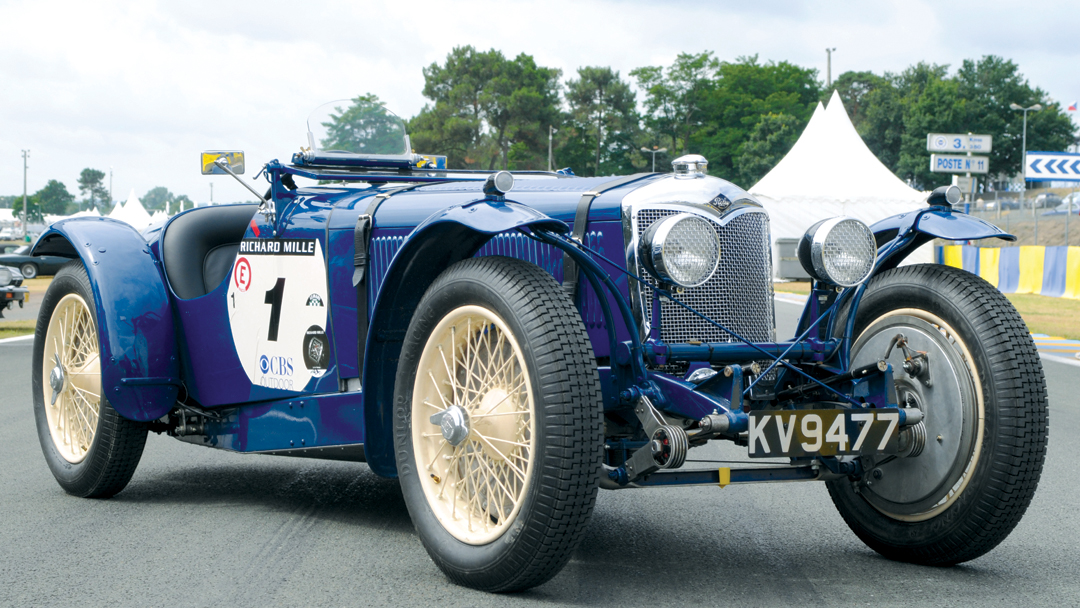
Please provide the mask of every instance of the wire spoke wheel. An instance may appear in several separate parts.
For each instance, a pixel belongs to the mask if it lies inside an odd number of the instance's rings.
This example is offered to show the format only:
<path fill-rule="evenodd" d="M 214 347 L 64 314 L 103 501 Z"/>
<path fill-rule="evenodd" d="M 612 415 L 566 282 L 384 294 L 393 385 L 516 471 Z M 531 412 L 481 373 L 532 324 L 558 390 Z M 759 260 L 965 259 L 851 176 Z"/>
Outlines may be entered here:
<path fill-rule="evenodd" d="M 146 424 L 123 418 L 111 405 L 102 384 L 102 364 L 99 325 L 91 282 L 81 262 L 77 260 L 68 263 L 57 272 L 42 299 L 35 335 L 31 376 L 36 424 L 43 455 L 58 484 L 70 494 L 85 497 L 106 498 L 120 492 L 130 480 L 138 464 L 145 445 L 147 430 Z"/>
<path fill-rule="evenodd" d="M 86 302 L 80 295 L 72 293 L 63 297 L 57 305 L 49 322 L 44 345 L 43 386 L 47 392 L 45 409 L 50 434 L 58 452 L 69 463 L 78 463 L 84 459 L 93 442 L 98 426 L 101 404 L 100 359 L 96 327 Z"/>
<path fill-rule="evenodd" d="M 515 259 L 493 256 L 462 260 L 442 272 L 416 304 L 398 361 L 393 417 L 397 469 L 405 501 L 419 536 L 432 559 L 452 581 L 477 589 L 502 592 L 523 590 L 546 582 L 563 567 L 580 541 L 595 503 L 602 458 L 602 416 L 599 381 L 588 335 L 576 309 L 552 277 L 537 266 Z"/>
<path fill-rule="evenodd" d="M 470 544 L 486 544 L 501 535 L 519 512 L 533 466 L 534 415 L 532 389 L 520 347 L 502 319 L 492 311 L 476 305 L 455 309 L 437 325 L 423 351 L 414 388 L 412 428 L 418 462 L 425 465 L 424 492 L 441 524 L 457 539 Z M 448 413 L 459 414 L 455 422 Z"/>

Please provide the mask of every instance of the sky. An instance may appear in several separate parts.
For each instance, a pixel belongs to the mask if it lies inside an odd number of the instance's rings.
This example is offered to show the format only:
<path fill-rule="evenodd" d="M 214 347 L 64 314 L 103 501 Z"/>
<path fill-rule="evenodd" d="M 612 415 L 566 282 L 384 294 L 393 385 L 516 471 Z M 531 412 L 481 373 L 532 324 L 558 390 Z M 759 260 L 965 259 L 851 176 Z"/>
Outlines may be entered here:
<path fill-rule="evenodd" d="M 27 189 L 32 193 L 56 178 L 77 194 L 77 177 L 85 166 L 111 173 L 115 200 L 162 186 L 202 203 L 209 200 L 211 182 L 217 203 L 253 198 L 228 176 L 201 176 L 198 159 L 201 150 L 240 149 L 247 153 L 248 180 L 270 159 L 288 160 L 304 143 L 306 115 L 327 101 L 373 92 L 401 117 L 413 117 L 424 105 L 422 68 L 443 60 L 452 48 L 464 45 L 532 55 L 539 65 L 561 69 L 565 80 L 583 66 L 610 66 L 627 78 L 629 70 L 646 65 L 669 65 L 679 52 L 713 51 L 721 61 L 756 54 L 763 61 L 787 61 L 817 70 L 825 81 L 826 47 L 833 47 L 832 77 L 847 71 L 897 72 L 918 61 L 959 66 L 963 60 L 993 53 L 1015 61 L 1029 81 L 1066 106 L 1080 97 L 1080 4 L 1050 0 L 1036 5 L 993 1 L 713 1 L 709 2 L 627 1 L 526 2 L 481 0 L 430 2 L 307 1 L 205 2 L 0 0 L 0 76 L 0 195 L 23 193 L 22 149 L 30 149 Z"/>

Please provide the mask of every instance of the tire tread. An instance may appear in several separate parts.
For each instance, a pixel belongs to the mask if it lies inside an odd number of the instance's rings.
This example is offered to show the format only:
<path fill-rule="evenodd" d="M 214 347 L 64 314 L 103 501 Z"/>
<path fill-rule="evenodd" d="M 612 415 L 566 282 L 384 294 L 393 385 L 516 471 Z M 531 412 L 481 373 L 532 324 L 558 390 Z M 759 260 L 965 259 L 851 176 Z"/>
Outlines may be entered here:
<path fill-rule="evenodd" d="M 843 482 L 829 482 L 829 490 L 846 523 L 869 546 L 888 558 L 929 565 L 948 566 L 974 559 L 993 549 L 1015 528 L 1028 508 L 1038 484 L 1046 455 L 1048 431 L 1047 393 L 1040 357 L 1023 319 L 1004 295 L 980 277 L 959 269 L 940 265 L 913 265 L 892 269 L 874 278 L 867 291 L 902 286 L 933 289 L 955 308 L 953 312 L 970 324 L 989 364 L 989 369 L 981 369 L 985 408 L 993 403 L 1002 404 L 986 416 L 987 422 L 979 467 L 990 467 L 991 473 L 982 477 L 986 484 L 979 490 L 968 487 L 964 493 L 978 491 L 977 497 L 963 515 L 937 542 L 916 546 L 875 533 L 861 521 L 856 512 L 845 507 Z M 960 507 L 958 502 L 938 518 Z"/>

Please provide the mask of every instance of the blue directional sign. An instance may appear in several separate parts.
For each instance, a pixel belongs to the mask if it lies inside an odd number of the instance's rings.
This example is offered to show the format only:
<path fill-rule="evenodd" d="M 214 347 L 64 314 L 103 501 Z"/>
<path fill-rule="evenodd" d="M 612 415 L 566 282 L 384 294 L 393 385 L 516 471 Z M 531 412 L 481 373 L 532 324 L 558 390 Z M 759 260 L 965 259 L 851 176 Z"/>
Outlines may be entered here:
<path fill-rule="evenodd" d="M 1025 170 L 1025 179 L 1029 181 L 1080 181 L 1080 154 L 1057 152 L 1028 152 Z"/>

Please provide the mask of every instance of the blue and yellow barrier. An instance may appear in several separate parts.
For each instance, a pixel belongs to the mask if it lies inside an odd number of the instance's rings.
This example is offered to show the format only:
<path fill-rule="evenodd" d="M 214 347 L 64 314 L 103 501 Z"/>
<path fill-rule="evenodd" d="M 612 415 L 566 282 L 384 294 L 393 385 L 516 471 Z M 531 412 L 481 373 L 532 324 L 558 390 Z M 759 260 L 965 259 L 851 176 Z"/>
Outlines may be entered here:
<path fill-rule="evenodd" d="M 1047 296 L 1080 299 L 1080 247 L 1058 247 L 1028 246 L 993 248 L 962 245 L 951 245 L 938 248 L 938 263 L 964 269 L 980 276 L 995 286 L 1003 293 L 1029 293 Z"/>

